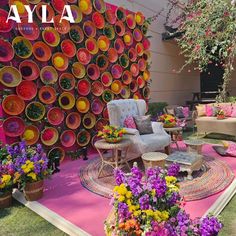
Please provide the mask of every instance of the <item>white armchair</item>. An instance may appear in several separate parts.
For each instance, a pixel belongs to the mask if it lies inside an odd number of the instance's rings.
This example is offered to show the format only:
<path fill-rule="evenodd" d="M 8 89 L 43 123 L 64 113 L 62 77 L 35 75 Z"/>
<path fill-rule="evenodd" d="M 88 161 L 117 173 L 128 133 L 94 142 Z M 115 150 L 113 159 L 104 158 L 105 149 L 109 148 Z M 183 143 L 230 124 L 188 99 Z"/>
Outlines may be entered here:
<path fill-rule="evenodd" d="M 153 134 L 148 134 L 140 135 L 138 130 L 134 129 L 126 128 L 127 132 L 127 136 L 132 140 L 132 144 L 127 155 L 128 159 L 134 159 L 141 156 L 144 153 L 156 151 L 165 149 L 166 152 L 168 152 L 171 139 L 164 129 L 162 123 L 158 122 L 152 122 Z M 109 121 L 111 125 L 123 127 L 124 120 L 128 116 L 134 116 L 138 115 L 143 116 L 147 112 L 146 103 L 144 100 L 125 99 L 121 99 L 119 100 L 114 100 L 108 103 L 107 105 L 109 117 Z"/>

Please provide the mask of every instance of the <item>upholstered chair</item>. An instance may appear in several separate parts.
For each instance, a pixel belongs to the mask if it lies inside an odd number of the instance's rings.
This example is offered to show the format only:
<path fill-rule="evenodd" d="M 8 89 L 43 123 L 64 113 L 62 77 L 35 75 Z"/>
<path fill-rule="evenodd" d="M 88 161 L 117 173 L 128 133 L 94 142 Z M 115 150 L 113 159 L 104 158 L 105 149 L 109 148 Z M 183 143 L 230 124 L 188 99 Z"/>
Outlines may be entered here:
<path fill-rule="evenodd" d="M 129 160 L 139 157 L 143 154 L 148 152 L 152 152 L 160 150 L 164 150 L 168 153 L 171 140 L 170 136 L 166 132 L 163 127 L 162 123 L 158 122 L 152 122 L 153 133 L 140 135 L 139 131 L 136 129 L 126 128 L 127 132 L 127 137 L 132 140 L 132 144 L 130 148 L 129 147 L 129 152 L 127 156 Z M 146 101 L 139 99 L 140 100 L 128 99 L 121 99 L 119 100 L 114 100 L 108 103 L 107 105 L 109 117 L 109 121 L 111 125 L 122 127 L 127 116 L 144 116 L 147 110 Z"/>

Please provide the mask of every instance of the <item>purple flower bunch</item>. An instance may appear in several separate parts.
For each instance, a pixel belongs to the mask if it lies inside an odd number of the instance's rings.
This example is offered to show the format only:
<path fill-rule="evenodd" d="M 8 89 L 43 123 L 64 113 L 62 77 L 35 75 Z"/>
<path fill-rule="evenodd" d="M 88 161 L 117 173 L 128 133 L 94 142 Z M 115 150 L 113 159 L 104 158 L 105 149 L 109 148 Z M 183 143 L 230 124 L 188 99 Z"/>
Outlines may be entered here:
<path fill-rule="evenodd" d="M 213 236 L 217 235 L 220 230 L 221 230 L 223 226 L 221 222 L 220 223 L 216 217 L 205 217 L 201 222 L 199 229 L 200 234 L 203 236 Z"/>
<path fill-rule="evenodd" d="M 4 161 L 3 159 L 0 168 L 0 172 L 2 168 L 8 168 L 8 173 L 14 173 L 14 183 L 18 182 L 22 184 L 29 182 L 34 182 L 45 178 L 51 174 L 51 170 L 48 167 L 48 163 L 49 161 L 47 156 L 43 149 L 41 144 L 39 144 L 34 147 L 30 147 L 26 145 L 27 144 L 23 141 L 18 144 L 11 146 L 10 145 L 6 146 L 6 156 Z"/>
<path fill-rule="evenodd" d="M 177 177 L 179 173 L 180 169 L 180 166 L 177 164 L 173 164 L 169 166 L 167 172 L 168 175 L 171 176 Z"/>
<path fill-rule="evenodd" d="M 107 229 L 112 230 L 111 235 L 135 235 L 158 236 L 217 236 L 222 227 L 222 225 L 216 217 L 206 217 L 202 219 L 198 219 L 192 220 L 188 214 L 181 207 L 181 198 L 179 192 L 179 188 L 176 177 L 179 171 L 179 166 L 175 164 L 172 165 L 166 170 L 159 168 L 149 168 L 144 175 L 140 169 L 135 166 L 131 169 L 131 173 L 126 174 L 121 169 L 116 169 L 114 173 L 117 186 L 114 189 L 114 194 L 112 202 L 115 210 L 115 217 L 114 222 L 110 224 L 106 222 Z"/>

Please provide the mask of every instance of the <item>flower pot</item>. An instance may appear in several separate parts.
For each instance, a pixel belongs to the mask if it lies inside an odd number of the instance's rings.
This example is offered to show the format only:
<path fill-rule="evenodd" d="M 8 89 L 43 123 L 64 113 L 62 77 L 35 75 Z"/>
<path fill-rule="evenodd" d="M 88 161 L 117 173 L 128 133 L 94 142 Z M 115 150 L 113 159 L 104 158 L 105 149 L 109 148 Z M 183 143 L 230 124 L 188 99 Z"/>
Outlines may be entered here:
<path fill-rule="evenodd" d="M 225 115 L 217 115 L 217 119 L 220 120 L 221 120 L 225 119 Z"/>
<path fill-rule="evenodd" d="M 44 181 L 42 180 L 39 181 L 31 183 L 26 183 L 26 184 L 23 190 L 25 197 L 28 201 L 36 201 L 40 199 L 41 197 L 42 199 L 43 193 Z"/>
<path fill-rule="evenodd" d="M 10 192 L 8 192 L 2 195 L 0 195 L 0 209 L 6 208 L 11 206 L 12 204 L 12 193 Z"/>

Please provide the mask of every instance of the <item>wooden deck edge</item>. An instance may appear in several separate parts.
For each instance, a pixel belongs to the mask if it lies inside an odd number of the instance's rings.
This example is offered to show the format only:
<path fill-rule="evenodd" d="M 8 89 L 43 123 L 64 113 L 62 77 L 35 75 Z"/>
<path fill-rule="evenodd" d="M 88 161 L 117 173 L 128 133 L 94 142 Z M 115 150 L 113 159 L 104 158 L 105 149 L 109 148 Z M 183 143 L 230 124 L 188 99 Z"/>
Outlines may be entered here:
<path fill-rule="evenodd" d="M 205 213 L 203 216 L 204 217 L 208 215 L 209 214 L 213 214 L 211 215 L 217 216 L 222 212 L 225 207 L 229 202 L 235 194 L 236 192 L 236 179 L 234 179 L 230 186 L 223 192 L 211 206 Z"/>
<path fill-rule="evenodd" d="M 73 224 L 58 214 L 49 209 L 38 202 L 37 201 L 33 201 L 31 202 L 27 201 L 22 193 L 16 189 L 13 192 L 13 197 L 28 208 L 36 213 L 53 225 L 67 234 L 71 236 L 92 236 L 77 226 Z"/>

